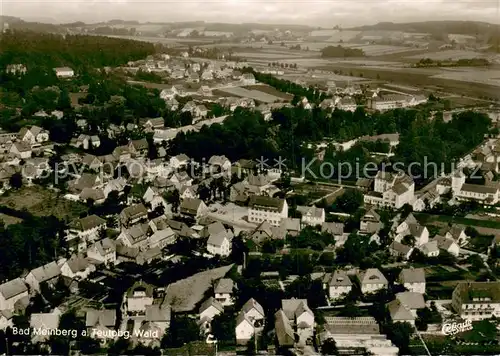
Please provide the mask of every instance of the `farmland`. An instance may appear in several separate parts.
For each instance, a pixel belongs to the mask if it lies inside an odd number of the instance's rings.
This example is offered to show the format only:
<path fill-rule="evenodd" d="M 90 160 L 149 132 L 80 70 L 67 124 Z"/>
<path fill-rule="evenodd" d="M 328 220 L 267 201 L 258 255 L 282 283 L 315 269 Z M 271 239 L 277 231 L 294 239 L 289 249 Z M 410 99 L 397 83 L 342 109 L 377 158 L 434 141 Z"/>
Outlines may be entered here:
<path fill-rule="evenodd" d="M 292 95 L 285 93 L 283 93 L 279 91 L 273 87 L 267 85 L 257 84 L 258 85 L 254 85 L 243 87 L 246 89 L 254 91 L 258 91 L 277 97 L 288 101 L 292 99 L 293 97 Z"/>
<path fill-rule="evenodd" d="M 405 58 L 414 59 L 421 59 L 428 58 L 432 60 L 442 61 L 447 60 L 454 60 L 478 58 L 484 58 L 488 57 L 487 55 L 479 52 L 470 51 L 462 50 L 444 50 L 446 51 L 441 51 L 425 53 L 420 54 L 407 57 Z"/>

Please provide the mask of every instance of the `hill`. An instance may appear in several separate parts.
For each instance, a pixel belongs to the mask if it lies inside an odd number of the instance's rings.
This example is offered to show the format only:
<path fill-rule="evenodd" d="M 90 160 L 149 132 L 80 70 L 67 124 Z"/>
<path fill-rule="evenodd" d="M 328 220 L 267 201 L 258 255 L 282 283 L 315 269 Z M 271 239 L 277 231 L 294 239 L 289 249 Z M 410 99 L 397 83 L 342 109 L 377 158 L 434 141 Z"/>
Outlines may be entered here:
<path fill-rule="evenodd" d="M 456 34 L 476 36 L 481 36 L 490 35 L 500 30 L 500 25 L 496 25 L 484 22 L 470 21 L 428 21 L 426 22 L 400 23 L 386 22 L 381 22 L 374 25 L 370 25 L 352 28 L 347 30 L 364 31 L 395 31 L 412 32 L 438 34 Z"/>

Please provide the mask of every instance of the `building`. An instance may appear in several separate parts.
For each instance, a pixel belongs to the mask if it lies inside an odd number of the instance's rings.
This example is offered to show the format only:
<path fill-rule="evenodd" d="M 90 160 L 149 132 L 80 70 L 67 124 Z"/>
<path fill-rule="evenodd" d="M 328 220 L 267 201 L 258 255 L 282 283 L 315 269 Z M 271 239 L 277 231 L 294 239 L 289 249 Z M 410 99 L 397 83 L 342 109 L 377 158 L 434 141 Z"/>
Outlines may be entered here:
<path fill-rule="evenodd" d="M 207 242 L 207 250 L 210 254 L 215 255 L 226 257 L 230 255 L 232 250 L 232 243 L 233 235 L 232 231 L 230 231 L 223 229 L 225 230 L 214 234 L 211 234 Z"/>
<path fill-rule="evenodd" d="M 347 294 L 351 292 L 353 285 L 349 277 L 346 272 L 339 270 L 335 270 L 332 274 L 328 276 L 328 278 L 324 286 L 328 291 L 328 297 L 333 301 L 341 298 L 346 296 Z"/>
<path fill-rule="evenodd" d="M 74 76 L 75 75 L 74 70 L 68 67 L 56 67 L 58 68 L 54 68 L 55 73 L 58 78 L 70 78 Z"/>
<path fill-rule="evenodd" d="M 251 196 L 249 201 L 248 216 L 249 222 L 254 223 L 260 223 L 264 221 L 268 221 L 272 226 L 279 226 L 282 218 L 288 218 L 288 206 L 286 200 L 262 196 Z"/>
<path fill-rule="evenodd" d="M 295 342 L 295 334 L 291 323 L 287 316 L 285 315 L 284 311 L 280 309 L 275 314 L 275 331 L 277 342 L 280 348 L 290 348 L 294 346 Z"/>
<path fill-rule="evenodd" d="M 200 217 L 205 214 L 208 210 L 208 208 L 205 203 L 201 200 L 196 198 L 194 199 L 190 199 L 188 198 L 183 200 L 179 208 L 181 214 L 185 216 L 194 218 L 196 219 Z"/>
<path fill-rule="evenodd" d="M 487 319 L 500 316 L 500 282 L 460 282 L 455 288 L 452 294 L 452 306 L 456 313 L 463 319 L 474 321 Z"/>
<path fill-rule="evenodd" d="M 387 308 L 389 312 L 391 319 L 393 323 L 401 322 L 404 323 L 408 323 L 414 326 L 415 324 L 415 317 L 408 308 L 403 305 L 400 300 L 396 299 L 387 304 Z"/>
<path fill-rule="evenodd" d="M 372 208 L 367 212 L 365 213 L 360 222 L 360 233 L 363 234 L 367 234 L 371 235 L 378 232 L 382 227 L 382 223 L 380 219 L 380 215 Z"/>
<path fill-rule="evenodd" d="M 0 285 L 0 310 L 14 311 L 16 302 L 24 298 L 29 298 L 28 288 L 22 279 L 16 278 Z"/>
<path fill-rule="evenodd" d="M 311 226 L 322 225 L 325 221 L 325 210 L 322 208 L 318 208 L 314 206 L 310 207 L 306 206 L 297 206 L 297 211 L 301 213 L 301 223 L 307 225 L 313 225 Z"/>
<path fill-rule="evenodd" d="M 89 275 L 97 269 L 94 264 L 90 263 L 89 259 L 79 255 L 74 255 L 70 258 L 61 265 L 61 274 L 64 276 L 72 279 L 77 278 L 81 280 L 87 279 Z"/>
<path fill-rule="evenodd" d="M 55 285 L 61 275 L 61 270 L 55 261 L 34 269 L 29 272 L 24 279 L 25 283 L 29 286 L 31 291 L 40 292 L 40 286 L 42 283 L 46 283 L 50 285 Z"/>
<path fill-rule="evenodd" d="M 107 339 L 114 339 L 113 332 L 116 328 L 117 318 L 117 314 L 115 309 L 106 309 L 102 310 L 92 309 L 87 309 L 85 319 L 86 317 L 86 326 L 88 334 L 93 338 L 99 339 L 104 342 Z"/>
<path fill-rule="evenodd" d="M 124 310 L 130 315 L 145 315 L 147 306 L 153 305 L 154 299 L 154 288 L 153 286 L 142 281 L 138 281 L 126 292 L 124 300 Z"/>
<path fill-rule="evenodd" d="M 282 309 L 284 313 L 290 322 L 290 324 L 294 326 L 300 339 L 305 341 L 306 340 L 313 337 L 314 333 L 315 319 L 314 314 L 308 306 L 307 299 L 282 299 Z"/>
<path fill-rule="evenodd" d="M 382 111 L 394 109 L 399 108 L 404 108 L 409 106 L 410 98 L 409 96 L 397 94 L 389 94 L 382 97 L 369 98 L 367 103 L 367 107 L 372 110 L 377 110 Z"/>
<path fill-rule="evenodd" d="M 188 156 L 184 154 L 180 154 L 176 156 L 170 158 L 170 166 L 175 169 L 177 169 L 179 168 L 187 165 L 189 161 L 190 160 Z"/>
<path fill-rule="evenodd" d="M 214 317 L 219 315 L 223 313 L 224 309 L 223 305 L 213 297 L 211 297 L 201 304 L 199 311 L 199 319 L 202 324 L 210 324 Z M 207 328 L 210 325 L 206 325 Z"/>
<path fill-rule="evenodd" d="M 98 241 L 91 245 L 87 251 L 87 257 L 91 258 L 95 260 L 103 263 L 107 266 L 113 265 L 117 262 L 116 255 L 116 242 L 108 238 L 101 239 L 103 240 Z"/>
<path fill-rule="evenodd" d="M 106 221 L 98 216 L 96 215 L 89 215 L 89 216 L 75 220 L 70 223 L 69 228 L 66 232 L 66 239 L 71 245 L 76 246 L 76 250 L 80 252 L 87 248 L 87 242 L 92 241 L 99 239 L 99 234 L 101 230 L 106 228 Z M 71 242 L 75 240 L 75 243 Z"/>
<path fill-rule="evenodd" d="M 426 288 L 425 270 L 422 268 L 408 268 L 402 270 L 399 275 L 398 280 L 399 283 L 404 286 L 407 290 L 412 292 L 425 294 Z"/>
<path fill-rule="evenodd" d="M 223 306 L 229 306 L 233 304 L 233 298 L 234 290 L 235 286 L 233 280 L 229 278 L 221 278 L 216 284 L 214 289 L 215 299 Z"/>
<path fill-rule="evenodd" d="M 463 183 L 459 191 L 453 196 L 459 201 L 475 201 L 481 204 L 486 205 L 496 205 L 499 201 L 499 190 L 498 186 L 490 186 L 474 184 Z"/>
<path fill-rule="evenodd" d="M 240 80 L 242 84 L 243 85 L 255 85 L 256 81 L 256 80 L 253 74 L 251 73 L 243 73 Z"/>
<path fill-rule="evenodd" d="M 122 226 L 126 227 L 134 225 L 142 220 L 147 218 L 148 214 L 146 207 L 142 204 L 137 204 L 124 208 L 120 214 L 120 222 Z"/>
<path fill-rule="evenodd" d="M 458 256 L 460 252 L 460 246 L 451 238 L 444 237 L 444 236 L 437 235 L 430 241 L 434 241 L 438 244 L 437 245 L 440 250 L 444 250 L 455 256 Z"/>
<path fill-rule="evenodd" d="M 388 287 L 388 282 L 385 276 L 376 268 L 370 268 L 365 271 L 361 271 L 357 274 L 361 289 L 363 294 L 368 293 L 373 293 Z"/>
<path fill-rule="evenodd" d="M 374 182 L 374 191 L 366 193 L 364 196 L 364 200 L 365 204 L 383 207 L 389 207 L 395 209 L 399 209 L 406 204 L 412 204 L 414 200 L 414 183 L 411 177 L 403 173 L 395 174 L 382 171 L 379 171 Z"/>

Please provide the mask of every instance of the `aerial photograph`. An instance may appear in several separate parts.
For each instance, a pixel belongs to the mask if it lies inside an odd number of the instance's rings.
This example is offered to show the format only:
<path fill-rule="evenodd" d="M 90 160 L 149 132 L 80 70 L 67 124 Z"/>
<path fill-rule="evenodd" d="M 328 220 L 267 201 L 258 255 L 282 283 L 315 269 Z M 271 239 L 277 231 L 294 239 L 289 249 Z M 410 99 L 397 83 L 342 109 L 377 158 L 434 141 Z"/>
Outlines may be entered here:
<path fill-rule="evenodd" d="M 382 356 L 500 355 L 500 2 L 496 0 L 199 0 L 0 0 L 0 355 L 130 355 L 209 356 L 264 355 L 305 356 L 321 355 Z"/>

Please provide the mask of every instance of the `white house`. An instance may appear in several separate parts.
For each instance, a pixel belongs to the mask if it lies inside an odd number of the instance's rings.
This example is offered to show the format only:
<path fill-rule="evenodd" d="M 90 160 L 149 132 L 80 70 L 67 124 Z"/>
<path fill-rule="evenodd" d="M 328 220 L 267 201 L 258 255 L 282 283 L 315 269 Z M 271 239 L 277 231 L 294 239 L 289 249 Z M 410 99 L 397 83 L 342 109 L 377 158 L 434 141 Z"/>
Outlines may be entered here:
<path fill-rule="evenodd" d="M 243 311 L 238 314 L 236 321 L 235 333 L 236 335 L 236 343 L 239 345 L 246 345 L 251 339 L 255 333 L 255 328 L 252 321 L 248 317 Z"/>
<path fill-rule="evenodd" d="M 460 246 L 451 238 L 443 237 L 445 236 L 436 235 L 432 240 L 436 242 L 437 242 L 438 247 L 440 250 L 444 250 L 455 256 L 458 256 L 460 251 Z"/>
<path fill-rule="evenodd" d="M 216 300 L 215 298 L 211 297 L 204 302 L 202 304 L 199 310 L 199 316 L 200 322 L 205 323 L 210 323 L 213 319 L 214 317 L 223 313 L 224 309 L 224 308 L 221 303 Z"/>
<path fill-rule="evenodd" d="M 13 143 L 10 149 L 10 153 L 21 159 L 27 159 L 31 158 L 32 152 L 32 150 L 30 144 L 26 142 L 22 141 L 21 142 L 17 142 Z"/>
<path fill-rule="evenodd" d="M 55 284 L 61 275 L 61 270 L 56 262 L 51 262 L 45 265 L 34 269 L 29 272 L 24 279 L 25 283 L 29 286 L 32 291 L 40 292 L 40 285 L 43 283 Z"/>
<path fill-rule="evenodd" d="M 93 242 L 99 238 L 99 233 L 101 230 L 106 228 L 106 221 L 98 216 L 96 215 L 89 215 L 89 216 L 72 221 L 69 225 L 69 228 L 66 232 L 66 239 L 68 242 L 73 241 L 78 241 L 78 250 L 81 251 L 86 248 L 87 242 Z"/>
<path fill-rule="evenodd" d="M 389 312 L 392 322 L 395 323 L 399 322 L 402 323 L 408 323 L 414 326 L 415 324 L 415 317 L 408 308 L 403 305 L 400 300 L 396 299 L 387 304 L 387 308 Z"/>
<path fill-rule="evenodd" d="M 142 281 L 137 281 L 126 293 L 124 299 L 125 305 L 125 309 L 129 315 L 145 315 L 147 306 L 153 305 L 154 299 L 154 288 L 153 286 Z"/>
<path fill-rule="evenodd" d="M 61 274 L 66 277 L 71 278 L 77 278 L 83 280 L 87 278 L 91 272 L 95 272 L 96 268 L 94 264 L 90 263 L 89 259 L 82 256 L 77 255 L 73 255 L 70 259 L 66 260 L 61 266 Z"/>
<path fill-rule="evenodd" d="M 208 210 L 208 208 L 204 202 L 202 200 L 198 199 L 189 199 L 189 198 L 183 200 L 180 206 L 180 213 L 185 216 L 193 217 L 194 218 L 198 218 L 205 214 Z"/>
<path fill-rule="evenodd" d="M 170 158 L 170 166 L 175 169 L 177 169 L 179 168 L 187 165 L 189 161 L 190 160 L 188 156 L 184 154 L 180 154 L 176 156 Z"/>
<path fill-rule="evenodd" d="M 232 250 L 232 246 L 231 245 L 233 236 L 232 232 L 228 231 L 224 231 L 219 233 L 210 235 L 210 236 L 207 242 L 207 251 L 211 254 L 226 257 L 230 255 Z"/>
<path fill-rule="evenodd" d="M 343 297 L 351 292 L 353 285 L 349 277 L 345 271 L 335 270 L 329 277 L 325 286 L 327 289 L 330 300 L 336 300 Z"/>
<path fill-rule="evenodd" d="M 88 248 L 87 253 L 87 257 L 91 258 L 95 260 L 103 263 L 107 266 L 116 264 L 117 259 L 116 258 L 116 242 L 108 238 L 105 238 L 101 240 L 96 242 Z"/>
<path fill-rule="evenodd" d="M 243 85 L 255 85 L 256 81 L 256 80 L 253 74 L 251 73 L 243 73 L 240 80 L 242 84 Z"/>
<path fill-rule="evenodd" d="M 227 157 L 223 156 L 213 156 L 209 159 L 208 163 L 210 167 L 212 173 L 225 172 L 229 171 L 231 167 L 231 163 L 229 159 Z"/>
<path fill-rule="evenodd" d="M 68 67 L 56 67 L 58 68 L 54 68 L 55 73 L 58 78 L 70 78 L 74 76 L 74 70 Z"/>
<path fill-rule="evenodd" d="M 301 213 L 301 223 L 307 225 L 313 225 L 311 226 L 322 225 L 325 221 L 325 210 L 322 208 L 318 208 L 314 206 L 311 207 L 307 206 L 297 206 L 296 210 Z"/>
<path fill-rule="evenodd" d="M 464 227 L 460 227 L 460 226 L 455 225 L 451 227 L 448 230 L 445 235 L 446 238 L 450 238 L 456 241 L 460 246 L 464 246 L 465 245 L 469 242 L 470 238 L 466 233 Z"/>
<path fill-rule="evenodd" d="M 360 283 L 362 293 L 373 293 L 388 287 L 388 282 L 384 275 L 378 269 L 374 268 L 370 268 L 365 271 L 358 272 L 358 279 Z"/>
<path fill-rule="evenodd" d="M 406 268 L 408 269 L 403 269 L 399 275 L 398 280 L 399 284 L 403 285 L 406 289 L 412 292 L 418 293 L 425 294 L 426 288 L 425 270 L 422 268 Z"/>
<path fill-rule="evenodd" d="M 0 310 L 14 311 L 16 302 L 21 299 L 28 298 L 29 294 L 28 289 L 26 285 L 22 279 L 16 278 L 0 285 Z"/>
<path fill-rule="evenodd" d="M 428 229 L 424 226 L 420 225 L 411 212 L 406 219 L 397 227 L 396 231 L 397 235 L 395 238 L 395 242 L 401 242 L 405 236 L 410 235 L 414 237 L 415 241 L 415 246 L 420 246 L 426 244 L 429 240 L 429 233 Z"/>
<path fill-rule="evenodd" d="M 254 223 L 260 223 L 264 221 L 268 221 L 271 225 L 275 226 L 279 226 L 282 218 L 288 218 L 288 206 L 286 200 L 282 199 L 274 198 L 263 196 L 254 196 L 256 195 L 250 197 L 250 200 L 248 210 L 248 218 L 249 222 Z"/>
<path fill-rule="evenodd" d="M 215 299 L 220 302 L 222 306 L 229 306 L 234 303 L 233 298 L 234 291 L 235 287 L 233 280 L 229 278 L 221 278 L 216 284 L 214 290 Z"/>
<path fill-rule="evenodd" d="M 430 240 L 430 241 L 423 245 L 419 247 L 420 252 L 421 252 L 427 257 L 436 257 L 438 256 L 440 252 L 437 241 L 433 239 Z"/>
<path fill-rule="evenodd" d="M 86 325 L 87 331 L 92 338 L 99 339 L 103 341 L 107 339 L 114 339 L 112 331 L 115 331 L 116 324 L 117 318 L 117 314 L 115 309 L 107 309 L 103 310 L 91 309 L 86 309 Z"/>
<path fill-rule="evenodd" d="M 307 299 L 296 299 L 282 299 L 282 309 L 290 321 L 295 325 L 306 324 L 310 329 L 314 328 L 315 319 L 314 318 L 314 314 L 308 306 Z"/>

